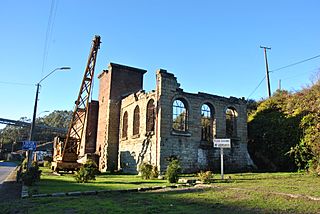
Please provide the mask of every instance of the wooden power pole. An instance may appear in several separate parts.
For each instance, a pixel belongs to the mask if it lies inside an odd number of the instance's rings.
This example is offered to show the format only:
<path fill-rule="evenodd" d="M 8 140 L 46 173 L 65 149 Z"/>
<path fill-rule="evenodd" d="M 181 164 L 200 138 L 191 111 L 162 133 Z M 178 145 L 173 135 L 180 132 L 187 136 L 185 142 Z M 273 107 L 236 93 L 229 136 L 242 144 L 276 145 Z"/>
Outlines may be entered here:
<path fill-rule="evenodd" d="M 267 51 L 265 50 L 269 50 L 272 48 L 261 46 L 259 47 L 264 49 L 265 62 L 266 66 L 266 75 L 267 87 L 269 99 L 271 96 L 270 82 L 269 75 L 268 63 L 267 56 Z"/>

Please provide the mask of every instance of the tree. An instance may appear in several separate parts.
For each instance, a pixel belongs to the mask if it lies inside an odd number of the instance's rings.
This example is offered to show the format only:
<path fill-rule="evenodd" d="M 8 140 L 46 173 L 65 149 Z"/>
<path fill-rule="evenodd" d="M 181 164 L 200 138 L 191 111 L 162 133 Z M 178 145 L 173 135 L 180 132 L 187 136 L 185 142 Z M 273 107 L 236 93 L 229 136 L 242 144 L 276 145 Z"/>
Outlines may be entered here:
<path fill-rule="evenodd" d="M 259 103 L 257 109 L 251 112 L 248 118 L 248 133 L 249 137 L 248 148 L 249 152 L 257 166 L 264 170 L 289 170 L 304 169 L 318 173 L 320 176 L 320 82 L 319 80 L 312 85 L 304 88 L 300 91 L 293 93 L 280 90 L 276 91 L 272 97 Z"/>
<path fill-rule="evenodd" d="M 59 128 L 63 128 L 67 129 L 71 119 L 72 111 L 55 111 L 44 117 L 40 117 L 36 119 L 36 125 L 42 125 Z M 30 132 L 30 127 L 22 127 L 7 125 L 6 127 L 0 130 L 0 142 L 5 143 L 3 144 L 27 140 Z M 57 134 L 51 130 L 47 129 L 41 129 L 36 127 L 35 132 L 35 141 L 52 141 Z M 30 119 L 21 116 L 20 121 L 26 122 L 30 122 Z"/>
<path fill-rule="evenodd" d="M 56 110 L 48 115 L 43 117 L 38 118 L 36 122 L 39 125 L 50 126 L 48 127 L 62 128 L 67 129 L 71 120 L 72 115 L 72 111 L 66 111 Z M 36 128 L 35 140 L 40 141 L 52 141 L 54 137 L 62 133 L 56 133 L 49 129 L 42 129 Z"/>
<path fill-rule="evenodd" d="M 20 127 L 8 125 L 7 125 L 2 129 L 0 131 L 0 142 L 2 142 L 4 144 L 11 143 L 19 141 L 26 140 L 28 137 L 29 132 L 30 128 L 28 127 Z M 21 117 L 19 120 L 19 121 L 26 122 L 30 122 L 30 119 L 29 119 L 25 117 Z"/>

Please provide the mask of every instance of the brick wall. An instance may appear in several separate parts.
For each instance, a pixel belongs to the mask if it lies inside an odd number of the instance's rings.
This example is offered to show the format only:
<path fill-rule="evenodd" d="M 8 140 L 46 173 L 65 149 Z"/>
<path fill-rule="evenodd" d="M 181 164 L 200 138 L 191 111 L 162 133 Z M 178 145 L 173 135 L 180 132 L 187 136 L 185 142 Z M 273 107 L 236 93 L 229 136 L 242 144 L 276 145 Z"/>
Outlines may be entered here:
<path fill-rule="evenodd" d="M 98 114 L 98 101 L 96 101 L 92 100 L 89 104 L 88 108 L 88 112 L 85 124 L 83 128 L 83 136 L 80 143 L 79 158 L 83 157 L 84 155 L 88 153 L 92 154 L 95 153 L 96 149 L 96 138 L 97 134 Z M 76 125 L 76 126 L 80 128 L 81 128 L 81 126 L 80 119 Z M 81 117 L 81 121 L 85 119 L 83 117 Z M 84 114 L 85 113 L 81 114 L 84 115 Z"/>
<path fill-rule="evenodd" d="M 86 139 L 86 144 L 85 153 L 91 153 L 89 154 L 95 153 L 96 149 L 96 141 L 97 133 L 98 117 L 98 113 L 99 105 L 98 101 L 92 100 L 89 104 L 89 109 L 87 122 Z"/>
<path fill-rule="evenodd" d="M 99 167 L 100 171 L 113 170 L 118 169 L 118 157 L 119 135 L 120 112 L 121 100 L 124 96 L 138 91 L 142 89 L 143 81 L 143 74 L 147 71 L 140 69 L 134 68 L 117 64 L 111 63 L 108 68 L 108 71 L 104 71 L 99 77 L 100 79 L 99 104 L 99 120 L 97 142 L 97 152 L 100 156 Z"/>

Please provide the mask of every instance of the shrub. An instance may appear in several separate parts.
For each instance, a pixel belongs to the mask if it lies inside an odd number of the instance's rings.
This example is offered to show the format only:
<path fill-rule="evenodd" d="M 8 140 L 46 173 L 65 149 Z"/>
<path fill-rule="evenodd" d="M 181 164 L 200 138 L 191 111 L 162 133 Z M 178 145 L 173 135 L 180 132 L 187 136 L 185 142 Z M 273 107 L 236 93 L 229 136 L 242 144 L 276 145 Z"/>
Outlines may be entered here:
<path fill-rule="evenodd" d="M 157 167 L 152 165 L 148 163 L 142 163 L 139 168 L 139 172 L 143 180 L 144 179 L 150 179 L 157 178 L 159 174 Z"/>
<path fill-rule="evenodd" d="M 85 164 L 81 166 L 80 170 L 77 173 L 76 171 L 75 178 L 76 182 L 81 183 L 86 183 L 91 180 L 95 180 L 95 176 L 99 173 L 98 172 L 97 166 L 95 162 L 91 160 L 87 160 Z"/>
<path fill-rule="evenodd" d="M 141 164 L 139 168 L 139 171 L 141 175 L 142 179 L 150 179 L 152 177 L 152 173 L 153 167 L 151 164 L 147 163 L 145 163 L 145 162 Z"/>
<path fill-rule="evenodd" d="M 22 163 L 21 166 L 22 164 L 22 169 L 25 170 L 27 169 L 27 162 L 28 164 L 27 158 L 25 158 Z"/>
<path fill-rule="evenodd" d="M 197 174 L 199 178 L 200 181 L 204 183 L 210 183 L 210 182 L 213 177 L 213 173 L 210 171 L 208 171 L 204 172 L 202 171 Z"/>
<path fill-rule="evenodd" d="M 157 166 L 153 166 L 152 171 L 152 178 L 158 178 L 159 174 L 159 172 Z"/>
<path fill-rule="evenodd" d="M 44 164 L 43 162 L 44 167 L 51 169 L 51 162 L 49 161 L 44 161 Z"/>
<path fill-rule="evenodd" d="M 178 160 L 176 159 L 172 160 L 171 160 L 167 168 L 166 173 L 166 177 L 170 184 L 171 183 L 177 183 L 177 182 L 179 178 L 179 174 L 181 170 L 180 164 Z"/>
<path fill-rule="evenodd" d="M 42 172 L 39 168 L 38 164 L 35 162 L 33 162 L 31 167 L 26 171 L 21 174 L 21 178 L 25 185 L 30 186 L 34 183 L 40 180 L 41 172 Z"/>

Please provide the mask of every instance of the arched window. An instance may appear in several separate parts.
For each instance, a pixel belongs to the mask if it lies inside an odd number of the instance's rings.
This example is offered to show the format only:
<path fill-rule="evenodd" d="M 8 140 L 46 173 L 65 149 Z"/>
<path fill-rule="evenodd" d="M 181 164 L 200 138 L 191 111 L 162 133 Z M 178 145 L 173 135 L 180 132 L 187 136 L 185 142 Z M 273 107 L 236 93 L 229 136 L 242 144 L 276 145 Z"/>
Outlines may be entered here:
<path fill-rule="evenodd" d="M 126 111 L 123 116 L 122 125 L 122 138 L 126 138 L 127 137 L 128 123 L 128 115 L 127 111 Z"/>
<path fill-rule="evenodd" d="M 233 137 L 237 136 L 237 126 L 236 128 L 237 121 L 237 117 L 238 115 L 235 109 L 230 107 L 226 109 L 226 137 Z"/>
<path fill-rule="evenodd" d="M 212 107 L 209 107 L 211 106 L 207 104 L 203 104 L 201 108 L 201 140 L 210 142 L 213 138 L 214 132 L 214 112 Z"/>
<path fill-rule="evenodd" d="M 133 126 L 133 135 L 135 135 L 139 134 L 140 124 L 140 111 L 139 106 L 136 106 L 134 110 Z"/>
<path fill-rule="evenodd" d="M 181 131 L 186 131 L 187 129 L 187 119 L 188 115 L 187 110 L 183 101 L 179 99 L 178 99 L 173 102 L 173 122 L 172 127 L 174 130 Z"/>
<path fill-rule="evenodd" d="M 155 123 L 154 124 L 155 118 L 155 111 L 154 100 L 150 99 L 147 105 L 146 120 L 146 132 L 150 132 L 154 131 L 154 127 Z"/>

